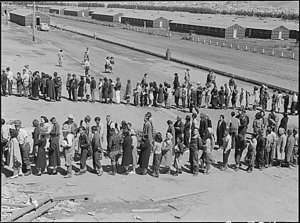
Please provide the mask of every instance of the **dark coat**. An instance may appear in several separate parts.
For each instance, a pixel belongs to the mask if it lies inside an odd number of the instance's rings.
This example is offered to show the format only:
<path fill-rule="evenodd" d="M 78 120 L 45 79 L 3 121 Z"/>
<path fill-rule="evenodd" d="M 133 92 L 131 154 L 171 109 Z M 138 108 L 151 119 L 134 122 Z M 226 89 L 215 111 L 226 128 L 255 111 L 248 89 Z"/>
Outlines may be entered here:
<path fill-rule="evenodd" d="M 40 84 L 38 79 L 35 79 L 32 83 L 32 96 L 35 97 L 39 97 L 39 84 Z"/>
<path fill-rule="evenodd" d="M 213 107 L 217 107 L 218 103 L 218 91 L 215 87 L 211 92 L 211 103 Z"/>
<path fill-rule="evenodd" d="M 32 145 L 37 146 L 38 146 L 37 155 L 35 162 L 35 167 L 37 168 L 41 168 L 41 172 L 43 173 L 46 168 L 46 154 L 45 150 L 46 142 L 46 138 L 44 137 L 38 140 Z"/>
<path fill-rule="evenodd" d="M 219 119 L 217 126 L 217 141 L 218 145 L 222 145 L 223 143 L 223 138 L 225 133 L 226 127 L 226 121 L 225 123 L 224 119 L 220 125 L 220 121 Z"/>
<path fill-rule="evenodd" d="M 286 117 L 283 117 L 281 120 L 279 127 L 280 128 L 284 128 L 286 132 L 287 128 L 288 120 L 290 118 Z"/>
<path fill-rule="evenodd" d="M 163 103 L 164 99 L 164 92 L 162 87 L 158 89 L 158 95 L 157 102 L 159 103 Z"/>
<path fill-rule="evenodd" d="M 238 134 L 236 135 L 235 136 L 235 149 L 241 150 L 242 151 L 247 147 L 247 143 L 244 137 L 243 136 L 243 135 Z"/>
<path fill-rule="evenodd" d="M 150 151 L 151 147 L 150 142 L 147 138 L 142 145 L 141 143 L 140 147 L 140 153 L 138 163 L 139 164 L 141 168 L 148 168 L 148 166 L 150 155 Z"/>
<path fill-rule="evenodd" d="M 200 119 L 199 128 L 199 133 L 202 138 L 204 134 L 208 127 L 208 120 L 204 119 Z"/>
<path fill-rule="evenodd" d="M 220 90 L 219 93 L 219 103 L 220 105 L 224 105 L 225 103 L 225 91 L 224 90 Z"/>
<path fill-rule="evenodd" d="M 50 80 L 47 81 L 47 97 L 51 98 L 49 99 L 54 99 L 56 98 L 54 84 L 53 80 L 48 79 Z"/>
<path fill-rule="evenodd" d="M 174 88 L 175 89 L 180 85 L 178 76 L 176 74 L 173 82 Z"/>
<path fill-rule="evenodd" d="M 78 92 L 78 97 L 84 97 L 84 83 L 85 85 L 84 80 L 80 80 L 79 84 L 77 85 L 79 85 Z"/>
<path fill-rule="evenodd" d="M 175 141 L 176 139 L 179 134 L 182 138 L 182 135 L 184 131 L 184 124 L 181 120 L 180 122 L 176 121 L 174 124 L 175 134 L 176 135 L 172 137 L 175 137 Z M 181 129 L 176 129 L 176 127 L 178 127 Z"/>
<path fill-rule="evenodd" d="M 111 100 L 113 97 L 113 87 L 112 83 L 108 82 L 108 96 Z"/>
<path fill-rule="evenodd" d="M 102 91 L 103 97 L 104 99 L 109 97 L 108 94 L 108 89 L 109 85 L 108 81 L 105 81 L 103 84 Z"/>
<path fill-rule="evenodd" d="M 205 119 L 207 120 L 207 127 L 212 128 L 212 123 L 210 119 L 209 118 Z"/>
<path fill-rule="evenodd" d="M 240 122 L 240 125 L 238 129 L 238 134 L 240 134 L 245 135 L 247 132 L 247 127 L 248 121 L 246 116 L 242 117 L 239 118 Z"/>
<path fill-rule="evenodd" d="M 128 165 L 132 164 L 133 160 L 132 153 L 132 140 L 130 135 L 127 135 L 124 139 L 122 144 L 123 154 L 122 161 L 121 165 L 124 166 L 130 166 Z"/>

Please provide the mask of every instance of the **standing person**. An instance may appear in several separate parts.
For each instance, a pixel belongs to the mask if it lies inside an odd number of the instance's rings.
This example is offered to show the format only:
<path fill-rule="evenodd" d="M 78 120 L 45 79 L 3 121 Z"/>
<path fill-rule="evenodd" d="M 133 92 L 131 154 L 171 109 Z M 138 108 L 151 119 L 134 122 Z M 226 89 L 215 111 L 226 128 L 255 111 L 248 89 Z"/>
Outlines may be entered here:
<path fill-rule="evenodd" d="M 162 144 L 163 142 L 162 137 L 160 132 L 158 132 L 155 137 L 154 139 L 153 154 L 154 152 L 153 159 L 153 177 L 159 178 L 159 169 L 162 157 Z"/>
<path fill-rule="evenodd" d="M 157 107 L 157 103 L 158 91 L 157 83 L 155 82 L 153 82 L 153 87 L 154 91 L 153 89 L 153 95 L 154 99 L 152 100 L 154 100 L 153 103 L 154 107 Z"/>
<path fill-rule="evenodd" d="M 193 109 L 194 107 L 198 115 L 199 111 L 199 110 L 197 106 L 196 107 L 197 99 L 197 93 L 193 86 L 191 86 L 190 89 L 190 99 L 189 110 L 191 114 L 193 111 Z"/>
<path fill-rule="evenodd" d="M 297 109 L 298 99 L 298 94 L 295 92 L 294 92 L 292 97 L 291 110 L 291 114 L 294 115 L 295 115 L 296 107 Z"/>
<path fill-rule="evenodd" d="M 225 105 L 225 91 L 223 86 L 221 86 L 221 88 L 219 92 L 218 91 L 219 99 L 219 105 L 220 109 L 223 109 Z"/>
<path fill-rule="evenodd" d="M 33 144 L 33 148 L 32 153 L 36 161 L 36 159 L 38 150 L 38 146 L 34 146 L 36 143 L 37 145 L 37 143 L 40 138 L 41 129 L 40 129 L 38 120 L 34 119 L 36 120 L 33 120 L 32 125 L 33 123 L 34 131 L 32 133 Z M 45 145 L 46 147 L 46 144 Z"/>
<path fill-rule="evenodd" d="M 232 92 L 236 84 L 234 79 L 234 75 L 233 74 L 229 81 L 229 87 L 231 90 Z"/>
<path fill-rule="evenodd" d="M 233 90 L 232 91 L 231 104 L 232 102 L 232 109 L 235 109 L 236 108 L 237 96 L 238 94 L 237 85 L 235 85 Z"/>
<path fill-rule="evenodd" d="M 167 99 L 166 108 L 169 109 L 171 108 L 171 102 L 172 96 L 172 92 L 170 84 L 167 84 Z"/>
<path fill-rule="evenodd" d="M 287 131 L 288 120 L 289 118 L 288 119 L 288 115 L 289 114 L 285 113 L 284 112 L 283 117 L 280 122 L 279 128 L 284 128 L 285 131 Z"/>
<path fill-rule="evenodd" d="M 274 89 L 273 92 L 273 94 L 271 98 L 272 99 L 271 108 L 271 109 L 275 109 L 276 107 L 276 102 L 278 93 L 276 89 Z"/>
<path fill-rule="evenodd" d="M 133 170 L 130 172 L 128 173 L 133 174 L 137 173 L 136 172 L 137 160 L 138 162 L 137 155 L 138 157 L 137 150 L 137 146 L 138 144 L 137 139 L 137 135 L 135 131 L 131 127 L 131 123 L 128 123 L 129 129 L 130 127 L 130 132 L 132 143 L 132 155 L 133 161 L 132 166 Z"/>
<path fill-rule="evenodd" d="M 276 111 L 272 109 L 268 116 L 268 126 L 273 127 L 274 127 L 274 130 L 276 134 L 278 134 L 279 120 L 279 116 L 274 112 Z"/>
<path fill-rule="evenodd" d="M 187 149 L 189 146 L 190 136 L 191 122 L 190 124 L 191 119 L 190 116 L 187 115 L 185 120 L 187 121 L 185 123 L 184 126 L 183 134 L 184 138 L 183 142 Z M 182 141 L 182 134 L 181 135 L 177 135 L 178 136 L 180 136 L 181 138 L 180 140 Z M 176 136 L 176 132 L 175 134 Z M 177 140 L 177 137 L 176 138 Z"/>
<path fill-rule="evenodd" d="M 220 170 L 223 171 L 227 169 L 228 169 L 228 159 L 231 151 L 232 145 L 232 140 L 229 134 L 228 135 L 228 130 L 225 131 L 225 136 L 223 140 L 223 146 L 222 144 L 221 149 L 223 149 L 223 165 Z"/>
<path fill-rule="evenodd" d="M 257 142 L 257 138 L 256 140 L 257 135 L 254 133 L 253 132 L 251 140 L 248 141 L 249 145 L 248 146 L 248 152 L 250 160 L 249 163 L 247 170 L 246 168 L 247 173 L 251 173 L 253 170 L 255 163 L 256 152 Z"/>
<path fill-rule="evenodd" d="M 56 97 L 55 90 L 55 88 L 54 81 L 53 81 L 51 76 L 49 76 L 49 79 L 47 83 L 46 82 L 47 92 L 47 96 L 49 99 L 49 101 L 54 102 Z"/>
<path fill-rule="evenodd" d="M 55 98 L 57 101 L 58 95 L 58 86 L 59 88 L 58 83 L 58 74 L 59 73 L 55 72 L 54 71 L 53 76 L 54 90 L 55 94 Z"/>
<path fill-rule="evenodd" d="M 68 73 L 67 75 L 66 88 L 68 92 L 68 100 L 71 100 L 72 91 L 71 90 L 71 84 L 72 80 L 71 73 Z"/>
<path fill-rule="evenodd" d="M 174 147 L 175 154 L 174 165 L 175 169 L 176 167 L 176 171 L 173 176 L 178 176 L 178 174 L 182 174 L 181 163 L 182 158 L 184 151 L 184 149 L 182 141 L 182 138 L 179 134 L 176 139 L 176 143 Z"/>
<path fill-rule="evenodd" d="M 175 78 L 174 76 L 173 87 L 173 89 L 176 90 L 180 85 L 179 80 L 178 73 L 176 73 L 174 74 Z"/>
<path fill-rule="evenodd" d="M 204 170 L 204 174 L 209 174 L 210 167 L 211 163 L 215 162 L 214 161 L 214 157 L 213 159 L 212 153 L 214 146 L 214 140 L 213 136 L 208 132 L 210 131 L 206 131 L 205 135 L 204 133 L 204 137 L 203 144 L 204 144 L 203 149 L 203 156 L 204 162 L 206 165 L 206 170 Z"/>
<path fill-rule="evenodd" d="M 244 137 L 242 136 L 244 135 L 239 134 L 235 136 L 235 142 L 236 140 L 235 147 L 235 160 L 236 162 L 235 171 L 238 171 L 239 170 L 241 165 L 240 160 L 242 156 L 242 154 L 244 150 L 245 148 L 246 150 L 247 144 L 247 143 Z"/>
<path fill-rule="evenodd" d="M 153 83 L 151 82 L 149 83 L 148 94 L 149 103 L 148 107 L 152 107 L 153 103 L 153 97 L 154 99 L 153 94 L 153 89 L 154 91 L 153 87 Z"/>
<path fill-rule="evenodd" d="M 259 104 L 259 94 L 257 86 L 254 86 L 253 97 L 253 108 L 255 111 L 258 106 Z"/>
<path fill-rule="evenodd" d="M 54 117 L 49 120 L 53 123 L 52 129 L 50 133 L 50 137 L 49 156 L 49 168 L 52 169 L 54 170 L 48 174 L 52 175 L 56 175 L 57 173 L 57 167 L 61 165 L 61 162 L 59 152 L 60 154 L 59 146 L 59 142 L 60 128 L 58 122 L 57 122 L 55 117 Z"/>
<path fill-rule="evenodd" d="M 276 139 L 277 137 L 275 133 L 273 132 L 271 127 L 268 127 L 267 130 L 266 143 L 265 160 L 265 168 L 271 167 L 273 163 L 273 153 L 275 156 L 274 152 L 276 144 Z"/>
<path fill-rule="evenodd" d="M 132 150 L 132 139 L 129 132 L 128 128 L 124 128 L 126 129 L 123 129 L 123 137 L 122 148 L 123 152 L 122 161 L 121 165 L 124 166 L 125 170 L 126 171 L 121 174 L 125 175 L 128 175 L 129 173 L 129 165 L 133 163 Z"/>
<path fill-rule="evenodd" d="M 116 104 L 120 104 L 120 100 L 121 100 L 120 96 L 121 86 L 120 78 L 118 76 L 116 79 L 116 84 L 114 88 L 115 90 L 116 100 Z"/>
<path fill-rule="evenodd" d="M 175 88 L 177 89 L 174 89 L 174 94 L 175 100 L 176 108 L 179 108 L 179 104 L 180 94 L 181 88 L 180 90 L 180 85 Z"/>
<path fill-rule="evenodd" d="M 80 161 L 80 171 L 74 174 L 77 175 L 81 175 L 86 173 L 86 162 L 88 154 L 88 150 L 90 146 L 90 142 L 86 133 L 86 131 L 85 127 L 81 126 L 79 128 L 80 137 L 79 138 L 79 145 L 81 150 Z"/>
<path fill-rule="evenodd" d="M 191 170 L 190 170 L 193 175 L 193 176 L 197 176 L 199 171 L 199 158 L 202 154 L 199 156 L 199 151 L 202 151 L 203 147 L 202 139 L 201 138 L 197 129 L 195 129 L 193 135 L 194 135 L 191 139 L 189 150 L 190 150 L 189 154 L 189 158 L 190 166 Z"/>
<path fill-rule="evenodd" d="M 39 88 L 40 82 L 38 78 L 39 77 L 34 77 L 34 79 L 32 83 L 32 98 L 35 100 L 39 100 Z"/>
<path fill-rule="evenodd" d="M 109 86 L 110 88 L 108 81 L 109 80 L 105 77 L 104 76 L 104 81 L 102 89 L 102 96 L 104 100 L 104 103 L 108 103 L 107 99 L 109 98 L 109 92 L 108 94 L 109 90 Z"/>
<path fill-rule="evenodd" d="M 197 85 L 197 101 L 196 106 L 200 109 L 202 104 L 203 92 L 203 87 L 201 86 L 201 82 L 198 82 Z"/>
<path fill-rule="evenodd" d="M 167 132 L 169 132 L 172 136 L 171 140 L 172 140 L 173 145 L 175 145 L 175 136 L 176 132 L 175 134 L 175 129 L 173 125 L 173 122 L 170 120 L 167 121 L 168 127 Z"/>
<path fill-rule="evenodd" d="M 277 167 L 281 167 L 285 156 L 285 149 L 286 145 L 287 137 L 285 134 L 285 130 L 283 128 L 279 128 L 278 135 L 277 146 L 276 150 L 277 148 L 277 160 L 278 164 L 277 162 Z"/>
<path fill-rule="evenodd" d="M 205 107 L 203 108 L 208 108 L 208 107 L 210 100 L 211 95 L 210 94 L 211 89 L 209 87 L 205 86 L 204 85 L 203 91 L 205 95 Z"/>
<path fill-rule="evenodd" d="M 102 89 L 103 87 L 103 83 L 104 83 L 102 78 L 99 78 L 98 88 L 99 100 L 100 103 L 103 102 L 103 93 Z"/>
<path fill-rule="evenodd" d="M 38 147 L 37 151 L 37 155 L 35 163 L 35 165 L 38 171 L 37 176 L 41 176 L 44 172 L 46 169 L 46 153 L 45 148 L 47 139 L 46 141 L 46 139 L 45 134 L 41 134 L 39 137 L 39 139 L 33 145 Z"/>
<path fill-rule="evenodd" d="M 268 91 L 268 88 L 265 86 L 262 93 L 263 93 L 262 96 L 262 108 L 263 110 L 267 110 L 267 101 L 270 99 Z"/>
<path fill-rule="evenodd" d="M 126 87 L 125 89 L 124 98 L 126 101 L 126 105 L 130 105 L 131 93 L 131 79 L 130 81 L 128 78 Z"/>
<path fill-rule="evenodd" d="M 143 131 L 143 135 L 148 135 L 147 140 L 149 140 L 149 141 L 152 146 L 153 140 L 153 129 L 151 124 L 149 120 L 150 118 L 149 116 L 145 116 L 144 118 Z"/>
<path fill-rule="evenodd" d="M 121 154 L 121 143 L 122 139 L 121 136 L 116 133 L 116 129 L 113 127 L 111 127 L 110 130 L 111 131 L 108 142 L 108 153 L 111 160 L 111 166 L 112 168 L 111 171 L 107 174 L 115 176 L 114 175 L 118 172 L 118 166 L 117 168 L 119 158 Z"/>
<path fill-rule="evenodd" d="M 23 87 L 24 96 L 27 97 L 28 97 L 29 85 L 29 78 L 30 78 L 28 73 L 26 69 L 24 67 L 23 72 L 22 76 L 21 74 Z"/>
<path fill-rule="evenodd" d="M 32 94 L 32 86 L 33 76 L 31 71 L 28 71 L 29 77 L 29 82 L 28 89 L 29 93 L 28 96 L 29 98 Z"/>
<path fill-rule="evenodd" d="M 161 107 L 164 100 L 164 92 L 163 85 L 161 84 L 159 85 L 158 94 L 157 103 L 159 107 Z"/>
<path fill-rule="evenodd" d="M 263 170 L 265 165 L 265 161 L 264 157 L 266 141 L 264 137 L 263 136 L 263 131 L 261 130 L 258 131 L 257 146 L 257 157 L 259 170 L 261 171 Z"/>
<path fill-rule="evenodd" d="M 88 76 L 89 74 L 90 64 L 88 60 L 85 60 L 84 64 L 84 68 L 85 76 Z"/>
<path fill-rule="evenodd" d="M 86 96 L 87 101 L 91 100 L 90 99 L 91 87 L 90 86 L 91 82 L 89 78 L 90 77 L 87 77 L 85 82 L 84 89 Z"/>
<path fill-rule="evenodd" d="M 258 134 L 259 129 L 260 130 L 264 130 L 264 126 L 263 119 L 260 112 L 258 112 L 255 116 L 255 118 L 253 122 L 252 129 L 253 127 L 253 132 L 257 134 Z"/>
<path fill-rule="evenodd" d="M 149 142 L 148 135 L 146 134 L 144 134 L 142 140 L 142 142 L 139 148 L 140 152 L 138 163 L 142 169 L 142 171 L 141 175 L 146 175 L 147 173 L 148 166 L 149 162 L 151 147 L 150 140 Z"/>
<path fill-rule="evenodd" d="M 240 124 L 238 130 L 238 134 L 240 134 L 244 136 L 244 138 L 247 132 L 247 128 L 248 122 L 247 118 L 244 112 L 245 111 L 239 110 L 239 115 L 237 115 L 237 118 L 239 118 L 239 122 Z"/>
<path fill-rule="evenodd" d="M 14 77 L 12 71 L 11 73 L 10 67 L 7 67 L 6 70 L 8 82 L 8 94 L 11 95 L 12 95 L 12 89 L 13 81 Z"/>
<path fill-rule="evenodd" d="M 189 70 L 190 72 L 189 68 L 187 68 L 185 74 L 184 81 L 185 79 L 185 85 L 188 86 L 190 85 L 190 74 Z"/>
<path fill-rule="evenodd" d="M 22 158 L 19 145 L 18 138 L 17 140 L 18 135 L 18 131 L 14 129 L 10 129 L 9 131 L 10 135 L 10 140 L 9 159 L 8 166 L 11 168 L 13 168 L 13 176 L 9 178 L 13 179 L 23 175 L 22 170 Z M 1 159 L 2 161 L 2 157 L 1 155 Z M 2 151 L 2 148 L 1 149 Z M 2 152 L 1 153 L 2 155 Z"/>
<path fill-rule="evenodd" d="M 192 115 L 191 133 L 192 137 L 193 135 L 194 128 L 195 129 L 199 129 L 199 124 L 197 120 L 197 115 L 198 114 L 194 113 Z M 203 114 L 202 112 L 201 114 Z"/>
<path fill-rule="evenodd" d="M 77 102 L 77 93 L 78 83 L 78 79 L 77 79 L 75 74 L 72 75 L 73 78 L 71 82 L 71 89 L 73 102 Z"/>
<path fill-rule="evenodd" d="M 279 90 L 275 101 L 275 106 L 278 113 L 280 112 L 282 106 L 283 100 L 281 90 Z"/>
<path fill-rule="evenodd" d="M 107 121 L 106 128 L 107 132 L 106 133 L 107 146 L 107 150 L 109 150 L 109 141 L 111 134 L 112 136 L 112 131 L 111 129 L 115 128 L 115 124 L 111 121 L 111 117 L 112 116 L 108 115 L 106 117 L 106 123 Z"/>
<path fill-rule="evenodd" d="M 108 92 L 109 104 L 112 104 L 113 94 L 113 88 L 114 90 L 113 84 L 111 79 L 109 79 L 108 82 Z"/>
<path fill-rule="evenodd" d="M 223 144 L 223 139 L 225 134 L 226 126 L 226 122 L 224 120 L 224 115 L 220 115 L 220 116 L 217 126 L 217 133 L 216 131 L 217 139 L 217 144 L 219 145 L 219 149 Z"/>
<path fill-rule="evenodd" d="M 71 132 L 68 124 L 64 124 L 62 128 L 62 132 L 63 138 L 62 145 L 63 151 L 65 155 L 65 164 L 67 168 L 67 175 L 63 177 L 65 178 L 71 178 L 72 176 L 72 163 L 74 159 L 74 152 L 75 154 L 74 145 L 74 134 Z"/>
<path fill-rule="evenodd" d="M 205 117 L 207 121 L 207 126 L 208 128 L 212 128 L 212 122 L 209 117 L 208 114 L 205 114 Z"/>
<path fill-rule="evenodd" d="M 235 112 L 233 112 L 235 111 L 231 112 L 231 117 L 228 122 L 227 128 L 229 129 L 229 135 L 231 136 L 232 142 L 232 149 L 235 148 L 235 136 L 238 132 L 239 124 L 239 118 L 238 120 L 235 116 Z"/>
<path fill-rule="evenodd" d="M 201 138 L 203 138 L 205 133 L 207 130 L 208 126 L 208 122 L 206 118 L 204 113 L 201 113 L 200 116 L 199 131 L 199 135 L 200 133 Z"/>
<path fill-rule="evenodd" d="M 295 139 L 295 144 L 293 150 L 293 163 L 290 165 L 295 166 L 298 164 L 298 147 L 299 139 L 297 129 L 293 129 L 293 135 Z"/>
<path fill-rule="evenodd" d="M 145 73 L 142 79 L 141 84 L 141 85 L 145 85 L 143 84 L 147 83 L 147 73 Z"/>
<path fill-rule="evenodd" d="M 182 91 L 182 99 L 181 97 L 182 101 L 182 108 L 186 109 L 184 108 L 186 108 L 186 104 L 187 92 L 187 88 L 185 84 L 183 84 L 181 89 Z"/>
<path fill-rule="evenodd" d="M 293 135 L 293 133 L 291 129 L 288 129 L 287 134 L 287 140 L 285 150 L 285 155 L 286 153 L 285 159 L 288 168 L 292 169 L 291 163 L 293 163 L 293 151 L 295 144 L 295 139 Z"/>
<path fill-rule="evenodd" d="M 182 136 L 184 132 L 184 123 L 182 121 L 180 116 L 177 116 L 177 121 L 174 123 L 175 135 L 173 135 L 175 138 L 176 139 L 179 134 L 182 138 Z M 171 132 L 170 132 L 171 134 L 173 133 Z"/>
<path fill-rule="evenodd" d="M 21 149 L 22 162 L 24 166 L 26 169 L 25 176 L 29 176 L 32 172 L 31 170 L 31 166 L 29 157 L 30 147 L 28 137 L 28 135 L 25 129 L 23 128 L 21 128 L 21 121 L 19 120 L 17 120 L 14 122 L 15 128 L 18 132 L 17 137 L 20 149 Z"/>
<path fill-rule="evenodd" d="M 214 87 L 211 92 L 211 101 L 212 107 L 213 109 L 217 109 L 218 107 L 218 90 L 216 85 L 214 85 Z"/>
<path fill-rule="evenodd" d="M 64 57 L 63 50 L 60 50 L 58 54 L 59 66 L 60 67 L 62 67 L 63 59 Z"/>
<path fill-rule="evenodd" d="M 101 145 L 103 145 L 104 137 L 104 126 L 101 122 L 101 118 L 99 117 L 95 117 L 94 122 L 95 120 L 97 131 L 100 135 L 101 143 Z"/>
<path fill-rule="evenodd" d="M 91 103 L 95 103 L 95 99 L 96 89 L 97 91 L 96 87 L 97 83 L 96 85 L 96 81 L 94 77 L 93 75 L 91 78 L 91 83 L 90 87 L 91 93 L 91 100 L 92 98 Z"/>
<path fill-rule="evenodd" d="M 91 130 L 92 130 L 93 135 L 92 137 L 91 144 L 93 155 L 93 166 L 94 170 L 98 176 L 101 176 L 103 174 L 103 170 L 101 165 L 101 161 L 103 152 L 102 142 L 101 137 L 96 126 L 92 126 Z"/>
<path fill-rule="evenodd" d="M 171 170 L 170 168 L 172 164 L 172 154 L 174 145 L 172 141 L 173 141 L 172 138 L 174 137 L 171 133 L 167 132 L 166 134 L 166 138 L 163 142 L 162 147 L 162 156 L 161 165 L 164 165 L 166 169 L 165 174 L 171 174 Z"/>
<path fill-rule="evenodd" d="M 284 102 L 284 113 L 288 113 L 288 110 L 287 112 L 288 109 L 289 101 L 290 95 L 289 97 L 289 93 L 290 92 L 286 91 L 284 96 L 282 97 Z"/>
<path fill-rule="evenodd" d="M 225 88 L 225 94 L 224 92 L 225 100 L 225 109 L 228 109 L 229 105 L 229 103 L 231 95 L 231 90 L 227 85 L 226 83 L 224 84 Z"/>
<path fill-rule="evenodd" d="M 61 77 L 57 77 L 57 86 L 56 84 L 57 90 L 56 99 L 57 101 L 61 101 L 61 96 L 62 88 L 62 84 Z"/>
<path fill-rule="evenodd" d="M 246 101 L 246 96 L 245 92 L 243 88 L 241 88 L 241 91 L 239 100 L 241 109 L 244 110 L 245 109 Z"/>
<path fill-rule="evenodd" d="M 23 96 L 22 93 L 22 89 L 23 85 L 22 82 L 22 78 L 20 72 L 17 72 L 17 79 L 16 77 L 17 85 L 17 92 L 20 98 L 21 97 Z"/>

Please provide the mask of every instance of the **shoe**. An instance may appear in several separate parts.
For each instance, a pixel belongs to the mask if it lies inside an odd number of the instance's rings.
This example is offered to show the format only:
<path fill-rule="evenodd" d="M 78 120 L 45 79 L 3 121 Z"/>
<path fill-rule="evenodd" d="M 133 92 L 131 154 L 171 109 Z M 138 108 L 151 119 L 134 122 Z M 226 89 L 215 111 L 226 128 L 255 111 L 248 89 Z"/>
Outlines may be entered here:
<path fill-rule="evenodd" d="M 134 171 L 130 171 L 129 174 L 135 174 L 135 172 Z"/>
<path fill-rule="evenodd" d="M 141 175 L 147 175 L 147 172 L 142 172 Z"/>
<path fill-rule="evenodd" d="M 225 171 L 226 170 L 223 166 L 222 168 L 221 166 L 220 171 Z"/>
<path fill-rule="evenodd" d="M 197 173 L 194 173 L 193 175 L 195 178 L 198 174 L 198 171 Z"/>
<path fill-rule="evenodd" d="M 235 167 L 237 168 L 234 169 L 236 172 L 239 171 L 239 167 Z"/>
<path fill-rule="evenodd" d="M 252 169 L 249 169 L 248 168 L 247 173 L 251 173 L 252 171 Z"/>
<path fill-rule="evenodd" d="M 82 175 L 84 173 L 81 171 L 78 172 L 74 174 L 76 175 L 79 176 L 77 175 Z"/>
<path fill-rule="evenodd" d="M 51 175 L 57 175 L 57 171 L 53 172 L 52 171 Z"/>
<path fill-rule="evenodd" d="M 103 174 L 103 170 L 101 168 L 99 172 L 97 175 L 98 176 L 102 176 Z"/>
<path fill-rule="evenodd" d="M 174 176 L 178 176 L 178 171 L 177 171 L 172 175 Z"/>
<path fill-rule="evenodd" d="M 129 173 L 127 169 L 126 171 L 121 174 L 123 175 L 128 175 Z"/>
<path fill-rule="evenodd" d="M 41 173 L 37 173 L 36 176 L 41 176 L 43 174 Z"/>
<path fill-rule="evenodd" d="M 24 176 L 28 176 L 32 174 L 31 170 L 28 170 L 24 175 Z"/>
<path fill-rule="evenodd" d="M 180 168 L 178 171 L 179 174 L 182 174 L 182 170 Z"/>
<path fill-rule="evenodd" d="M 204 173 L 202 174 L 208 175 L 209 173 L 209 171 L 204 171 Z"/>
<path fill-rule="evenodd" d="M 20 175 L 13 175 L 15 176 L 11 176 L 10 179 L 14 179 L 18 177 Z"/>
<path fill-rule="evenodd" d="M 112 165 L 111 168 L 112 166 L 112 170 L 108 172 L 108 175 L 112 175 L 115 176 L 116 174 L 116 165 Z"/>
<path fill-rule="evenodd" d="M 265 168 L 261 167 L 260 166 L 259 171 L 261 171 Z"/>
<path fill-rule="evenodd" d="M 66 174 L 68 175 L 64 176 L 64 178 L 71 178 L 73 176 L 70 174 Z"/>

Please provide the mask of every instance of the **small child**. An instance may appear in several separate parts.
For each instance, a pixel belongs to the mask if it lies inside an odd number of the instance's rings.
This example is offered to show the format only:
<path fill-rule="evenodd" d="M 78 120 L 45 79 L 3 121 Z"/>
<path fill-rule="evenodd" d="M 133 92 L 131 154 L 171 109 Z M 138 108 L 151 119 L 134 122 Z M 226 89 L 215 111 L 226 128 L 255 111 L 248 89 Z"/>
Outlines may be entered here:
<path fill-rule="evenodd" d="M 154 153 L 153 158 L 153 177 L 159 178 L 159 169 L 162 157 L 162 142 L 163 142 L 161 133 L 159 132 L 157 132 L 157 133 L 154 140 L 153 153 Z"/>
<path fill-rule="evenodd" d="M 184 147 L 182 142 L 182 138 L 179 134 L 176 139 L 176 144 L 174 148 L 175 152 L 174 167 L 176 168 L 176 172 L 175 172 L 174 176 L 178 176 L 178 174 L 182 174 L 181 163 L 182 155 L 183 157 Z"/>
<path fill-rule="evenodd" d="M 209 174 L 210 166 L 214 161 L 212 154 L 212 151 L 214 147 L 214 140 L 212 136 L 209 131 L 206 131 L 205 135 L 204 136 L 204 147 L 203 156 L 204 162 L 206 165 L 206 169 L 204 170 L 204 174 Z"/>
<path fill-rule="evenodd" d="M 86 97 L 87 101 L 89 101 L 90 95 L 90 84 L 91 82 L 89 78 L 86 78 L 85 89 Z"/>

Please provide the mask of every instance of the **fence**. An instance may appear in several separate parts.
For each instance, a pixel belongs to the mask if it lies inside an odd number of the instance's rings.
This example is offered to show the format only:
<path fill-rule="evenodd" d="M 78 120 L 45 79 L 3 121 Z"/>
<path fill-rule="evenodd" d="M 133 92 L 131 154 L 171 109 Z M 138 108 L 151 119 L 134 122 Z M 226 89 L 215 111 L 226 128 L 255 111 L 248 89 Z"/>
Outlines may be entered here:
<path fill-rule="evenodd" d="M 249 82 L 255 84 L 260 85 L 263 83 L 271 88 L 282 89 L 280 90 L 298 91 L 298 81 L 296 78 L 294 79 L 283 78 L 279 72 L 276 74 L 271 74 L 273 75 L 257 72 L 252 71 L 245 69 L 241 69 L 223 64 L 216 63 L 211 61 L 203 60 L 196 56 L 189 54 L 185 54 L 181 52 L 172 49 L 171 54 L 170 60 L 198 68 L 206 70 L 210 70 L 211 69 L 215 71 L 215 73 L 227 76 L 235 75 L 236 79 Z M 110 43 L 114 44 L 134 50 L 152 55 L 162 58 L 166 58 L 166 49 L 161 47 L 157 47 L 151 46 L 147 44 L 138 43 L 137 41 L 129 41 L 118 37 L 111 32 L 107 35 L 99 31 L 98 34 L 96 28 L 92 31 L 71 26 L 67 26 L 62 24 L 58 24 L 52 21 L 51 22 L 51 26 L 78 34 L 86 36 L 92 38 L 101 40 Z"/>

